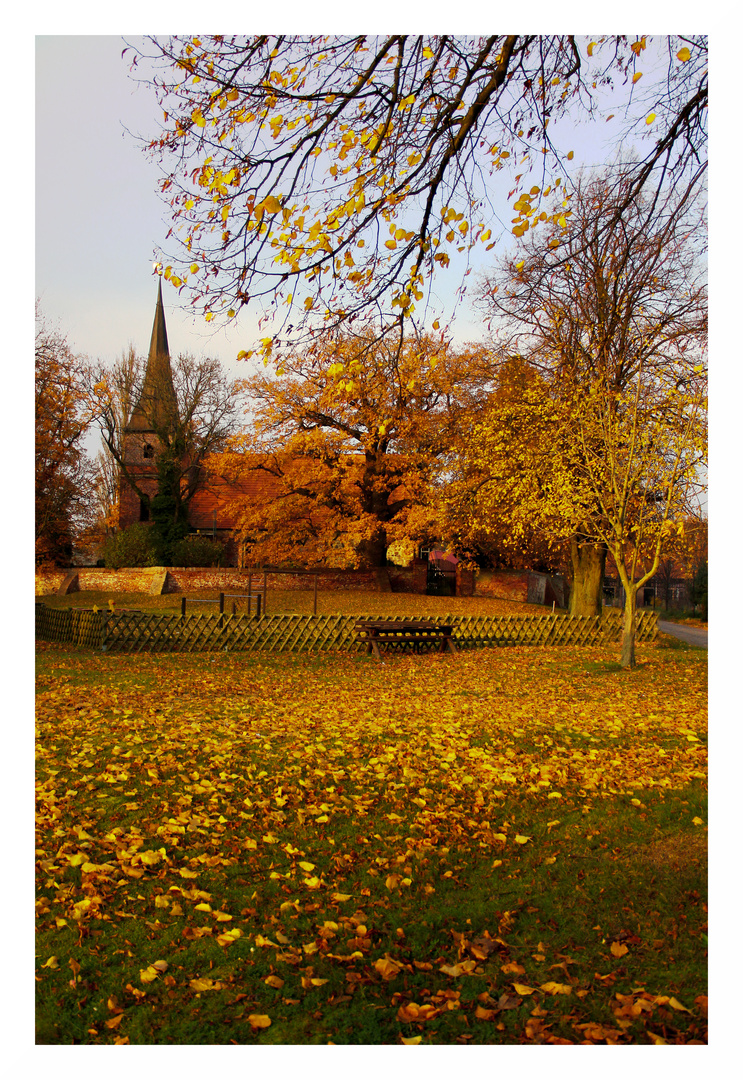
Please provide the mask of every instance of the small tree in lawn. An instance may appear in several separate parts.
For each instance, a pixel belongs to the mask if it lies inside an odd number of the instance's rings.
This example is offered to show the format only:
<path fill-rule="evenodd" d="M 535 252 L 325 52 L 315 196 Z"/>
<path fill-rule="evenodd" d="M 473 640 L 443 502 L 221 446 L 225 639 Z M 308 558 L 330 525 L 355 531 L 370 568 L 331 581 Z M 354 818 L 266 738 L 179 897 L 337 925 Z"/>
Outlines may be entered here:
<path fill-rule="evenodd" d="M 620 665 L 634 667 L 637 593 L 657 572 L 667 539 L 684 528 L 684 521 L 696 503 L 701 484 L 700 473 L 706 461 L 707 371 L 703 361 L 681 374 L 668 369 L 662 372 L 640 357 L 636 374 L 621 392 L 603 382 L 596 382 L 582 401 L 572 403 L 578 452 L 571 467 L 585 502 L 591 509 L 591 527 L 605 544 L 614 561 L 625 593 Z"/>

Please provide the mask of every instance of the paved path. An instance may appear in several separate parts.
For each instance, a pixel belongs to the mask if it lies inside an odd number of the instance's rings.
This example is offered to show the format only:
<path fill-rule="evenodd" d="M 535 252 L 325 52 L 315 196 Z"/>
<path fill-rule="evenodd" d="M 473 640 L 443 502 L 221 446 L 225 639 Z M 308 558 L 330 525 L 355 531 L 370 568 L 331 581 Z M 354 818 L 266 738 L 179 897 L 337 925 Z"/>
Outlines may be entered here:
<path fill-rule="evenodd" d="M 658 625 L 659 630 L 697 647 L 708 648 L 708 633 L 706 629 L 682 625 L 676 623 L 659 620 Z"/>

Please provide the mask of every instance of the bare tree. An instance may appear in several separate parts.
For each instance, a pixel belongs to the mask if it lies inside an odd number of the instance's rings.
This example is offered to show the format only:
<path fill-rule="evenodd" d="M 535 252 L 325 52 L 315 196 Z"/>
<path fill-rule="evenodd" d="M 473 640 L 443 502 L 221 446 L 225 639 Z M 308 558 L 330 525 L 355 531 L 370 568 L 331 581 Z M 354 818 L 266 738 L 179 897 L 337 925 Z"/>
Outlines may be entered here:
<path fill-rule="evenodd" d="M 702 213 L 672 193 L 655 202 L 652 219 L 648 218 L 648 198 L 626 203 L 633 188 L 634 165 L 629 167 L 622 181 L 613 176 L 579 179 L 569 209 L 564 209 L 562 222 L 528 236 L 483 284 L 480 296 L 501 357 L 521 356 L 542 373 L 553 378 L 561 393 L 586 392 L 600 384 L 603 393 L 619 395 L 642 380 L 674 378 L 681 387 L 692 382 L 706 344 L 707 318 L 705 267 L 706 222 Z M 573 572 L 571 614 L 599 614 L 607 543 L 593 531 L 593 506 L 588 506 L 584 520 L 577 519 L 570 541 Z M 607 219 L 616 222 L 610 232 L 603 227 Z"/>
<path fill-rule="evenodd" d="M 150 500 L 142 485 L 140 472 L 131 466 L 126 454 L 126 430 L 135 408 L 141 412 L 149 429 L 155 435 L 160 447 L 159 459 L 168 475 L 167 494 L 173 501 L 175 518 L 182 517 L 196 492 L 206 479 L 204 461 L 211 454 L 224 449 L 228 438 L 236 432 L 241 414 L 242 382 L 227 378 L 218 360 L 209 358 L 197 360 L 191 355 L 180 355 L 168 369 L 171 387 L 150 386 L 151 392 L 143 393 L 144 363 L 134 358 L 131 350 L 110 370 L 100 365 L 95 374 L 95 390 L 98 402 L 98 423 L 105 446 L 121 474 L 142 499 Z"/>

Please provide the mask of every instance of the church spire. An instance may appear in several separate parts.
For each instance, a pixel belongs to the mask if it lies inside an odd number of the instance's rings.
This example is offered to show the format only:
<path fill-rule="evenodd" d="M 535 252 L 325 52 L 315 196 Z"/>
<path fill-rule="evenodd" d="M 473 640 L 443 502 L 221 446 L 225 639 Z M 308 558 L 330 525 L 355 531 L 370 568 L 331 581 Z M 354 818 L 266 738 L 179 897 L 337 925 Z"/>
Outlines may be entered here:
<path fill-rule="evenodd" d="M 161 278 L 158 277 L 158 293 L 148 358 L 140 397 L 132 413 L 127 430 L 143 432 L 154 432 L 169 426 L 177 412 L 177 404 L 172 375 L 162 295 Z"/>

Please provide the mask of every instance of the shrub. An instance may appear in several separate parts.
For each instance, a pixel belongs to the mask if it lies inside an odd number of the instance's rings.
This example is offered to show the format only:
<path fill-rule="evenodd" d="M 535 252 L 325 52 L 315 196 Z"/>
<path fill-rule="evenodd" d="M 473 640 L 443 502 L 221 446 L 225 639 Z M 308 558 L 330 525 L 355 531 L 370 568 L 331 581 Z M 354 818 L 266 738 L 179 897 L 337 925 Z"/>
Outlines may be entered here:
<path fill-rule="evenodd" d="M 222 565 L 224 554 L 223 545 L 204 536 L 197 535 L 184 538 L 174 544 L 171 549 L 172 566 L 195 567 L 206 567 Z"/>
<path fill-rule="evenodd" d="M 154 542 L 150 528 L 138 523 L 119 531 L 106 539 L 103 549 L 103 560 L 106 567 L 116 569 L 124 567 L 144 567 L 158 565 Z"/>

